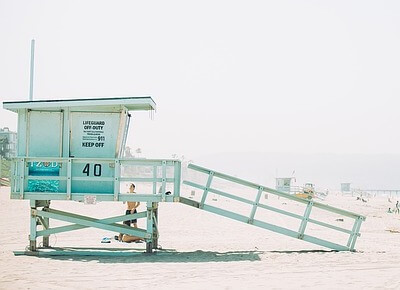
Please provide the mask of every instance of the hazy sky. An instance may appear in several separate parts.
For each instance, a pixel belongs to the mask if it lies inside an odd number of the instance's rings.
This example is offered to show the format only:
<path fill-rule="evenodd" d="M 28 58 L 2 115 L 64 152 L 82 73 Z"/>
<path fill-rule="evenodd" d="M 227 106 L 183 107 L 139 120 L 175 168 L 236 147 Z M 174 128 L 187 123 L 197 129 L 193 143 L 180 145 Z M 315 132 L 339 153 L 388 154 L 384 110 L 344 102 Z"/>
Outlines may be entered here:
<path fill-rule="evenodd" d="M 108 96 L 152 96 L 158 105 L 153 121 L 145 111 L 136 115 L 129 141 L 134 148 L 141 147 L 147 157 L 170 157 L 172 153 L 189 156 L 211 153 L 244 151 L 252 152 L 347 153 L 400 153 L 399 107 L 400 83 L 400 1 L 138 1 L 0 1 L 0 101 L 27 100 L 29 91 L 30 42 L 33 37 L 36 41 L 34 96 L 35 100 Z M 16 128 L 16 114 L 0 109 L 0 127 Z"/>

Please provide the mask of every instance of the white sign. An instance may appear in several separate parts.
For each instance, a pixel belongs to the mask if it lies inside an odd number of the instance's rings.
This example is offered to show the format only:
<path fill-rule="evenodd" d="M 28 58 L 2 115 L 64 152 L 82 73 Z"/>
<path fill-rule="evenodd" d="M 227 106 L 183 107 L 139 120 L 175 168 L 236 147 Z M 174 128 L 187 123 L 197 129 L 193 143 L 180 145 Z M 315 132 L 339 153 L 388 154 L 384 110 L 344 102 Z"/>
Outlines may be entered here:
<path fill-rule="evenodd" d="M 72 117 L 71 132 L 71 148 L 70 155 L 74 157 L 82 157 L 86 158 L 90 157 L 105 158 L 115 158 L 117 141 L 119 131 L 120 119 L 120 113 L 99 113 L 77 112 L 70 113 Z"/>
<path fill-rule="evenodd" d="M 98 121 L 88 120 L 84 120 L 86 121 L 82 121 L 82 130 L 83 130 L 81 146 L 84 147 L 105 147 L 105 143 L 106 139 L 105 134 L 105 129 L 106 121 L 102 120 Z"/>

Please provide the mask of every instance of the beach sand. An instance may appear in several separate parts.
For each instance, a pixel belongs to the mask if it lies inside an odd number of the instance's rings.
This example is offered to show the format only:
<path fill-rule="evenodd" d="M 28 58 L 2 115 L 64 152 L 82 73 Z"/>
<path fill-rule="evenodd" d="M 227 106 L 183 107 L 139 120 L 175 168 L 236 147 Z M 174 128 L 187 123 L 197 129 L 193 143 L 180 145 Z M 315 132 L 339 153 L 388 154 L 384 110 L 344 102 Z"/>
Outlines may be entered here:
<path fill-rule="evenodd" d="M 368 202 L 362 202 L 354 197 L 331 193 L 323 202 L 327 204 L 361 214 L 367 217 L 361 228 L 361 235 L 356 244 L 356 252 L 334 252 L 322 247 L 238 222 L 181 204 L 173 203 L 161 203 L 159 210 L 160 244 L 163 248 L 154 254 L 141 254 L 145 249 L 145 244 L 129 244 L 113 241 L 108 244 L 101 244 L 102 237 L 112 237 L 115 233 L 94 229 L 85 229 L 51 236 L 50 245 L 54 247 L 76 247 L 138 249 L 138 253 L 128 257 L 87 257 L 83 256 L 49 257 L 15 256 L 12 251 L 23 251 L 28 244 L 29 224 L 29 201 L 9 200 L 9 187 L 0 189 L 0 270 L 0 289 L 123 289 L 127 288 L 146 289 L 294 289 L 302 288 L 331 289 L 400 289 L 400 215 L 386 213 L 389 206 L 393 207 L 395 203 L 389 203 L 387 197 L 368 198 Z M 125 206 L 122 202 L 104 202 L 93 205 L 86 205 L 77 202 L 53 201 L 50 207 L 100 218 L 119 215 L 124 212 Z M 144 227 L 144 220 L 139 220 L 139 227 Z M 51 226 L 62 224 L 54 221 Z M 141 205 L 139 212 L 146 207 Z"/>

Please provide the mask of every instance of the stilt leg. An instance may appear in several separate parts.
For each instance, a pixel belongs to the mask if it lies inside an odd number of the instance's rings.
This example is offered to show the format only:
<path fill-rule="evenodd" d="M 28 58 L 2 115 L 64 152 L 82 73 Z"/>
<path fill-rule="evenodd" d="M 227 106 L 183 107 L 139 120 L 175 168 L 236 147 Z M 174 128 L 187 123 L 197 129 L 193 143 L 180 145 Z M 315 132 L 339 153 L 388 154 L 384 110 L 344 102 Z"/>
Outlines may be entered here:
<path fill-rule="evenodd" d="M 153 245 L 152 246 L 153 236 L 153 229 L 154 225 L 153 216 L 153 203 L 151 202 L 147 202 L 147 234 L 149 234 L 150 238 L 147 238 L 146 241 L 146 253 L 152 253 Z"/>
<path fill-rule="evenodd" d="M 31 251 L 35 251 L 37 250 L 36 243 L 36 239 L 37 223 L 37 219 L 36 215 L 34 215 L 33 211 L 36 210 L 36 200 L 30 200 L 30 208 L 31 212 L 30 219 L 30 229 L 29 242 L 30 240 L 29 246 L 29 250 Z"/>
<path fill-rule="evenodd" d="M 153 203 L 153 214 L 154 218 L 153 225 L 153 239 L 152 243 L 153 249 L 157 249 L 158 247 L 158 239 L 159 235 L 158 228 L 158 202 L 154 202 L 156 203 Z"/>
<path fill-rule="evenodd" d="M 30 240 L 29 249 L 31 251 L 35 251 L 37 250 L 36 245 L 36 240 Z"/>
<path fill-rule="evenodd" d="M 152 253 L 153 248 L 152 243 L 153 242 L 146 242 L 146 253 Z"/>
<path fill-rule="evenodd" d="M 49 247 L 49 236 L 43 236 L 43 247 Z M 42 226 L 46 229 L 49 229 L 49 218 L 45 218 L 47 217 L 43 218 L 45 224 Z M 50 201 L 46 201 L 46 205 L 44 206 L 44 210 L 49 208 L 50 204 Z"/>
<path fill-rule="evenodd" d="M 43 247 L 49 247 L 49 236 L 43 236 Z"/>

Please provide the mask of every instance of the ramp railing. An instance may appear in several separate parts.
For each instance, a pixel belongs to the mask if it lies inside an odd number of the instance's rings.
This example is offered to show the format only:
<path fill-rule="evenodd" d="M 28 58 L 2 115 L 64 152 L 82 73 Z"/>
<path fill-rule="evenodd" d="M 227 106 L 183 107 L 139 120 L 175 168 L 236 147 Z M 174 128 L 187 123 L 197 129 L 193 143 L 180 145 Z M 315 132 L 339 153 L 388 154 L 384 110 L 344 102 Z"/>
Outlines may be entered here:
<path fill-rule="evenodd" d="M 192 164 L 187 167 L 193 171 L 207 175 L 205 184 L 201 184 L 187 180 L 183 180 L 183 184 L 202 190 L 201 201 L 196 201 L 187 198 L 181 197 L 179 202 L 223 216 L 275 232 L 312 243 L 338 251 L 354 251 L 356 241 L 360 234 L 361 223 L 365 221 L 365 217 L 361 215 L 307 199 L 302 198 L 275 190 L 264 186 L 225 174 Z M 240 214 L 234 211 L 223 209 L 207 202 L 207 196 L 211 193 L 245 204 L 250 205 L 251 209 L 247 215 Z M 276 196 L 283 200 L 286 199 L 305 206 L 304 214 L 299 214 L 268 204 L 270 199 L 265 199 L 265 202 L 261 202 L 261 197 L 263 193 L 268 193 Z M 230 182 L 252 190 L 256 190 L 257 192 L 252 199 L 246 198 L 218 189 L 214 182 L 215 178 Z M 293 230 L 284 226 L 278 225 L 271 219 L 264 221 L 256 218 L 256 212 L 261 209 L 266 210 L 282 217 L 288 217 L 293 218 L 298 221 L 297 230 Z M 307 226 L 311 224 L 347 235 L 347 244 L 341 244 L 325 239 L 316 237 L 321 231 L 316 230 L 313 235 L 308 234 Z M 330 214 L 341 217 L 334 220 L 343 221 L 344 218 L 354 220 L 351 229 L 332 224 L 323 220 L 309 217 L 314 209 L 318 209 L 319 215 Z"/>

